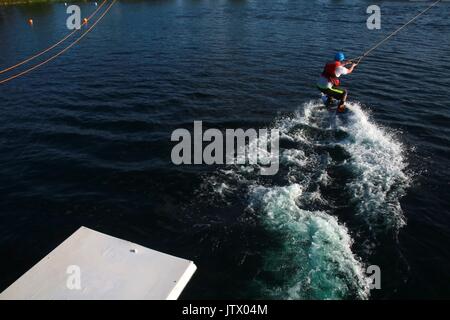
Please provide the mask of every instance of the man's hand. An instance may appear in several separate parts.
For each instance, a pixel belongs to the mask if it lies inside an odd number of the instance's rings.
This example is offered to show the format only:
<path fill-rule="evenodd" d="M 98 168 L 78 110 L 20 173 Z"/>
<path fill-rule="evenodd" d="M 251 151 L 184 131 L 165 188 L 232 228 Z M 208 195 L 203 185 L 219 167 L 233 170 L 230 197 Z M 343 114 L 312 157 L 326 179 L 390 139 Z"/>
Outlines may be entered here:
<path fill-rule="evenodd" d="M 350 68 L 348 69 L 350 74 L 351 73 L 352 73 L 354 69 L 358 64 L 359 63 L 353 63 L 352 61 Z"/>

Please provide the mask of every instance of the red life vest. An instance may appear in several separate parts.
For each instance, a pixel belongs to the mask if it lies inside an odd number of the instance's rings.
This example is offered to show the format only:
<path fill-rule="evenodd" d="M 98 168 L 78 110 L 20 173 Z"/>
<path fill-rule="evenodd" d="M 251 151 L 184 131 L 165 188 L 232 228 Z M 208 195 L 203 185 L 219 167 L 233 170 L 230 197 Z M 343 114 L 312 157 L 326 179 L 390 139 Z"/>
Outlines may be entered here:
<path fill-rule="evenodd" d="M 339 86 L 340 85 L 340 81 L 336 75 L 336 68 L 342 65 L 341 62 L 337 61 L 333 61 L 326 64 L 322 74 L 323 78 L 324 77 L 335 86 Z"/>

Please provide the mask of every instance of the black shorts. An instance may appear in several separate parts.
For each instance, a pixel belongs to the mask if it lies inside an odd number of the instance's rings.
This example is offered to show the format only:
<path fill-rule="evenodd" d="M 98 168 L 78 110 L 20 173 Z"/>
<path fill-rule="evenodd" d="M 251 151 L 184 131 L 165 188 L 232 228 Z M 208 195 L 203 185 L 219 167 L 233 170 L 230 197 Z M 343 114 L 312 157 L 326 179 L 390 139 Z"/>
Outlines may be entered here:
<path fill-rule="evenodd" d="M 337 88 L 338 87 L 326 88 L 326 89 L 318 87 L 319 90 L 323 93 L 329 97 L 331 97 L 340 100 L 344 99 L 345 95 L 346 97 L 347 92 L 345 89 Z"/>

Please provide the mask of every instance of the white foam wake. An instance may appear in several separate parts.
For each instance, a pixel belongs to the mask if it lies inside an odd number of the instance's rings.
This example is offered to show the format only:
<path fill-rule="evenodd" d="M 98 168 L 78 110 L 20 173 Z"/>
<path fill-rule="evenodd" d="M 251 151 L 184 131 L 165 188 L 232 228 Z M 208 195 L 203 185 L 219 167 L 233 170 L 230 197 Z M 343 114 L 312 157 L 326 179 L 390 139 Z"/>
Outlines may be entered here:
<path fill-rule="evenodd" d="M 367 225 L 374 229 L 398 229 L 405 225 L 406 221 L 400 205 L 400 199 L 405 193 L 406 188 L 410 185 L 411 179 L 406 171 L 407 165 L 404 154 L 404 147 L 393 135 L 369 120 L 368 116 L 357 103 L 349 103 L 350 112 L 348 116 L 348 122 L 339 125 L 339 129 L 348 133 L 348 138 L 338 143 L 352 156 L 346 164 L 356 177 L 346 185 L 352 196 L 351 200 L 356 206 L 357 210 L 356 214 L 365 221 Z"/>
<path fill-rule="evenodd" d="M 339 224 L 336 218 L 321 211 L 309 211 L 300 208 L 297 203 L 297 199 L 302 196 L 302 187 L 296 183 L 290 186 L 269 188 L 258 186 L 251 188 L 251 207 L 264 211 L 263 225 L 282 245 L 273 249 L 269 249 L 265 257 L 263 271 L 271 273 L 282 279 L 281 284 L 269 286 L 262 285 L 263 294 L 271 298 L 284 299 L 341 299 L 351 297 L 363 299 L 368 297 L 368 282 L 361 262 L 357 260 L 351 250 L 352 240 L 345 226 Z"/>
<path fill-rule="evenodd" d="M 380 230 L 397 229 L 406 223 L 399 202 L 410 180 L 405 171 L 407 165 L 402 144 L 384 129 L 374 124 L 357 103 L 349 103 L 350 113 L 338 118 L 315 101 L 307 103 L 292 116 L 276 119 L 273 126 L 280 131 L 282 143 L 280 153 L 280 171 L 271 183 L 257 175 L 254 166 L 238 166 L 218 172 L 218 176 L 209 178 L 224 196 L 223 184 L 227 183 L 225 197 L 247 190 L 248 205 L 260 218 L 262 225 L 274 240 L 274 245 L 266 250 L 263 259 L 262 274 L 269 275 L 267 279 L 263 276 L 255 280 L 262 297 L 290 299 L 334 299 L 355 298 L 366 299 L 369 295 L 368 280 L 364 272 L 364 264 L 352 250 L 353 241 L 349 230 L 335 215 L 335 209 L 323 192 L 323 188 L 344 190 L 349 199 L 348 210 L 354 210 L 352 217 L 361 220 L 360 224 L 376 233 Z M 329 169 L 343 168 L 350 172 L 343 185 L 337 185 L 329 175 Z M 335 148 L 342 150 L 337 152 L 338 156 L 329 154 L 334 152 Z"/>

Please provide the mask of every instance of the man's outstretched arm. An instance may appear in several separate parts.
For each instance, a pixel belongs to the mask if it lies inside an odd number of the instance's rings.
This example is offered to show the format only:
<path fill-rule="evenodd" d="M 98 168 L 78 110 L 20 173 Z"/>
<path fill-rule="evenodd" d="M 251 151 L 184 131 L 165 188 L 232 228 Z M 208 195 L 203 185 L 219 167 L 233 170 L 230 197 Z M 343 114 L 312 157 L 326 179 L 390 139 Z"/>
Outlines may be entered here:
<path fill-rule="evenodd" d="M 347 75 L 348 74 L 352 73 L 354 69 L 358 64 L 356 63 L 354 63 L 350 61 L 349 61 L 344 64 L 346 65 L 351 64 L 351 65 L 348 69 Z"/>

